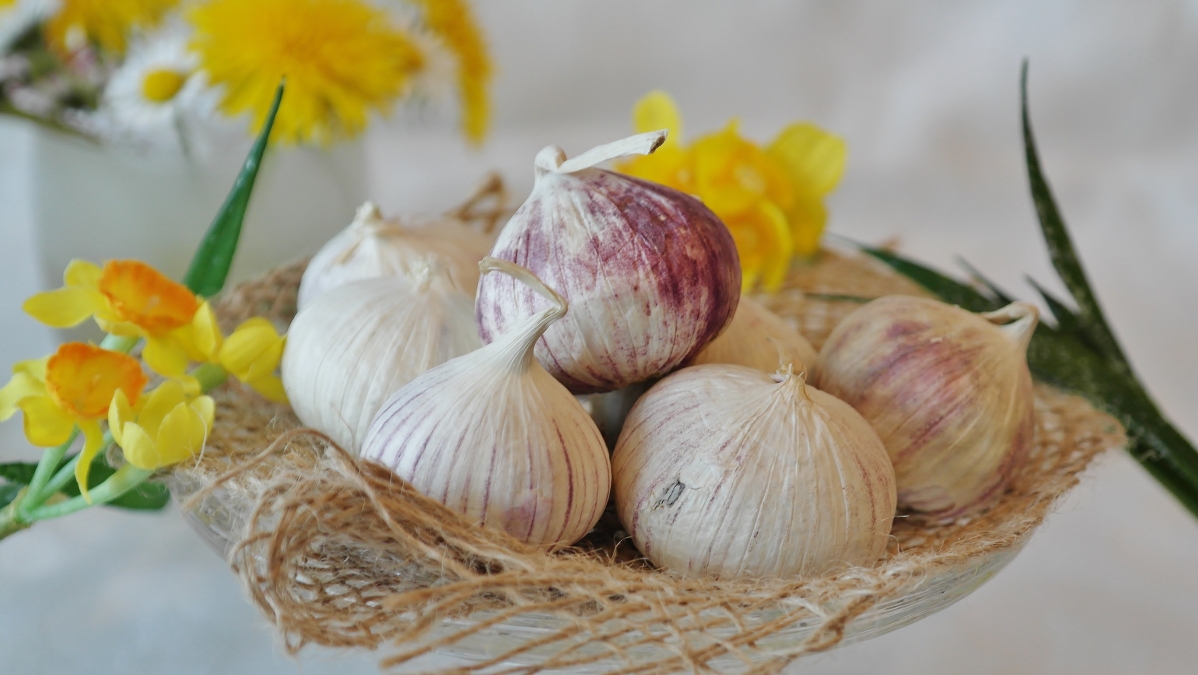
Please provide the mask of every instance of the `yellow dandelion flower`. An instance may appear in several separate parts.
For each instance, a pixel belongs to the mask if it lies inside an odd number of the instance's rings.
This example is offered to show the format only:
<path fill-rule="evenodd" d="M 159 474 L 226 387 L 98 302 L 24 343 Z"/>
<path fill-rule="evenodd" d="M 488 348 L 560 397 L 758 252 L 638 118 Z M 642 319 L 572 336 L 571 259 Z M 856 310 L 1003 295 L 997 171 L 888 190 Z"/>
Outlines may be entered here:
<path fill-rule="evenodd" d="M 493 72 L 492 66 L 482 34 L 474 20 L 469 5 L 462 0 L 411 0 L 424 9 L 424 21 L 431 33 L 440 37 L 458 61 L 458 84 L 463 110 L 462 128 L 467 137 L 477 143 L 482 140 L 488 128 L 490 111 L 488 89 Z"/>
<path fill-rule="evenodd" d="M 179 0 L 62 0 L 59 9 L 45 25 L 45 36 L 51 46 L 63 53 L 69 53 L 86 44 L 93 44 L 108 52 L 119 55 L 125 51 L 129 34 L 136 29 L 147 29 L 156 26 L 167 12 L 179 4 Z"/>
<path fill-rule="evenodd" d="M 325 143 L 362 132 L 372 110 L 386 114 L 395 99 L 403 93 L 411 75 L 422 66 L 422 56 L 408 39 L 389 24 L 387 14 L 360 0 L 214 0 L 196 6 L 189 15 L 196 33 L 192 45 L 211 84 L 224 88 L 220 109 L 229 116 L 252 112 L 254 125 L 260 125 L 266 117 L 280 79 L 286 77 L 287 91 L 274 126 L 276 137 L 291 143 L 314 141 Z"/>

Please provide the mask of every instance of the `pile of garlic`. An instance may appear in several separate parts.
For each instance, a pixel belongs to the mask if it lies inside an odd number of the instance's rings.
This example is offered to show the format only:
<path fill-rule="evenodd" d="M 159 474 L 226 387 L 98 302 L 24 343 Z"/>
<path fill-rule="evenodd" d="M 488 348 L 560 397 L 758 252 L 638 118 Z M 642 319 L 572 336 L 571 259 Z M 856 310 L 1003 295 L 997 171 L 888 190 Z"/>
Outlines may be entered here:
<path fill-rule="evenodd" d="M 643 556 L 675 574 L 726 577 L 808 576 L 848 565 L 868 565 L 885 553 L 897 507 L 948 519 L 985 507 L 1002 492 L 1026 456 L 1032 433 L 1032 394 L 1024 353 L 1038 317 L 1034 308 L 1020 303 L 984 316 L 924 299 L 887 297 L 864 306 L 838 326 L 819 354 L 795 329 L 741 292 L 736 246 L 724 224 L 697 199 L 666 187 L 596 168 L 607 160 L 655 151 L 666 135 L 655 131 L 601 146 L 572 159 L 553 146 L 536 155 L 534 188 L 479 264 L 477 287 L 463 266 L 481 258 L 477 241 L 452 228 L 412 238 L 380 236 L 382 217 L 370 206 L 313 261 L 283 361 L 283 382 L 299 418 L 475 522 L 549 550 L 572 544 L 594 527 L 609 502 Z"/>

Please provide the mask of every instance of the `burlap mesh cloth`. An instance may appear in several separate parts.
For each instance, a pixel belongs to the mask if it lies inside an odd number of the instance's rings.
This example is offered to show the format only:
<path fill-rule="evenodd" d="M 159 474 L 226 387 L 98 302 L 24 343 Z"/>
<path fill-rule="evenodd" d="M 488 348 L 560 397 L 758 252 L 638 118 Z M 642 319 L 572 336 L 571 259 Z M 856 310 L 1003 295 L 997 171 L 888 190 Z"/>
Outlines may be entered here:
<path fill-rule="evenodd" d="M 829 649 L 848 635 L 882 631 L 915 619 L 972 590 L 1010 558 L 1096 455 L 1126 442 L 1118 424 L 1080 399 L 1037 384 L 1037 435 L 1029 463 L 999 502 L 985 513 L 944 525 L 899 515 L 887 556 L 872 567 L 845 569 L 816 579 L 714 580 L 672 578 L 641 560 L 610 511 L 588 537 L 572 548 L 549 555 L 523 545 L 502 533 L 475 527 L 418 493 L 379 466 L 356 461 L 301 425 L 288 407 L 270 403 L 232 383 L 217 391 L 217 423 L 201 459 L 176 470 L 171 481 L 177 496 L 193 496 L 184 508 L 207 536 L 222 547 L 253 600 L 280 631 L 291 651 L 308 644 L 381 648 L 384 668 L 398 666 L 438 649 L 485 658 L 446 672 L 533 672 L 553 668 L 619 673 L 722 672 L 774 673 L 801 654 Z M 877 296 L 892 293 L 923 294 L 917 286 L 864 259 L 830 253 L 791 274 L 785 291 L 764 299 L 773 310 L 794 321 L 818 348 L 837 321 L 860 304 L 827 295 Z M 268 316 L 283 330 L 292 316 L 302 265 L 293 265 L 239 287 L 219 300 L 217 311 L 226 329 L 251 316 Z"/>

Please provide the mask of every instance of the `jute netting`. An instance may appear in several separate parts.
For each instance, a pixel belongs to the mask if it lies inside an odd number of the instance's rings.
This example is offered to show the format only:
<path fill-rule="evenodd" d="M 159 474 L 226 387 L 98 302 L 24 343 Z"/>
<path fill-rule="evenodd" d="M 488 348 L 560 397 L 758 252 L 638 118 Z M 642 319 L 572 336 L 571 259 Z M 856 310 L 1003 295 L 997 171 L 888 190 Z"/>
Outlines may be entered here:
<path fill-rule="evenodd" d="M 1119 424 L 1081 400 L 1041 384 L 1036 387 L 1037 432 L 1029 463 L 997 504 L 985 512 L 950 523 L 937 523 L 899 514 L 887 555 L 871 567 L 846 568 L 818 578 L 712 580 L 669 576 L 642 560 L 611 511 L 577 546 L 550 554 L 528 547 L 499 532 L 477 527 L 417 492 L 384 468 L 350 457 L 317 432 L 304 429 L 287 405 L 272 404 L 234 383 L 217 390 L 217 422 L 201 458 L 174 471 L 171 484 L 197 528 L 224 553 L 249 594 L 294 651 L 310 643 L 335 647 L 380 648 L 384 667 L 397 667 L 438 650 L 472 657 L 465 665 L 437 672 L 538 672 L 549 669 L 619 673 L 724 672 L 774 673 L 796 657 L 897 627 L 952 602 L 980 584 L 1012 557 L 1096 455 L 1126 443 Z M 917 286 L 862 258 L 826 253 L 816 262 L 793 271 L 783 291 L 763 299 L 772 310 L 795 323 L 818 348 L 838 321 L 860 305 L 832 295 L 924 294 Z M 293 314 L 302 265 L 297 263 L 240 286 L 220 299 L 216 309 L 226 329 L 251 316 L 264 316 L 285 330 Z"/>

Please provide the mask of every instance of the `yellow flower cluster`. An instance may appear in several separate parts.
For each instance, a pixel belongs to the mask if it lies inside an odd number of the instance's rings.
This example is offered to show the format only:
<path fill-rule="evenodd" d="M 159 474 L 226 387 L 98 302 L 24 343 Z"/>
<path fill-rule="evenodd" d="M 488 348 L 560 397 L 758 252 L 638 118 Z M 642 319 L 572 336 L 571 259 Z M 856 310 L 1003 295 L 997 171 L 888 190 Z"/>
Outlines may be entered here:
<path fill-rule="evenodd" d="M 33 296 L 25 304 L 26 311 L 44 324 L 63 328 L 77 325 L 91 316 L 110 335 L 145 339 L 142 357 L 149 368 L 166 380 L 146 395 L 142 393 L 149 380 L 137 359 L 119 352 L 77 342 L 65 343 L 50 357 L 15 364 L 11 380 L 0 391 L 0 422 L 22 411 L 26 438 L 34 445 L 51 448 L 68 442 L 77 426 L 86 440 L 76 467 L 76 479 L 85 496 L 91 460 L 104 447 L 101 421 L 107 419 L 114 441 L 123 449 L 126 461 L 147 471 L 188 459 L 201 449 L 213 422 L 214 401 L 202 392 L 201 383 L 186 371 L 190 363 L 208 364 L 236 377 L 271 400 L 286 401 L 282 385 L 276 373 L 285 341 L 265 319 L 250 319 L 225 338 L 209 305 L 184 287 L 139 261 L 110 261 L 102 267 L 82 261 L 72 261 L 64 275 L 65 287 Z"/>
<path fill-rule="evenodd" d="M 134 30 L 152 28 L 160 22 L 166 13 L 179 4 L 179 0 L 60 0 L 59 8 L 45 26 L 45 36 L 51 46 L 63 53 L 70 53 L 84 44 L 95 44 L 108 52 L 119 55 L 125 52 L 128 37 Z"/>
<path fill-rule="evenodd" d="M 665 143 L 652 155 L 634 158 L 616 167 L 623 172 L 696 195 L 724 221 L 733 235 L 741 259 L 743 287 L 746 291 L 759 286 L 768 292 L 779 288 L 795 256 L 812 257 L 817 251 L 827 218 L 822 199 L 835 188 L 842 174 L 847 153 L 843 140 L 807 122 L 788 125 L 768 146 L 761 147 L 739 135 L 735 119 L 720 131 L 700 137 L 688 146 L 682 145 L 682 119 L 673 100 L 663 92 L 652 92 L 641 99 L 634 108 L 633 123 L 637 133 L 666 128 L 671 132 Z"/>

